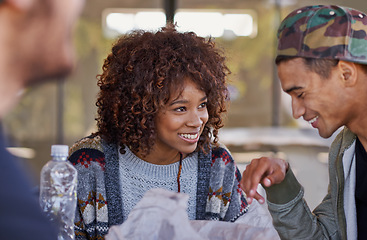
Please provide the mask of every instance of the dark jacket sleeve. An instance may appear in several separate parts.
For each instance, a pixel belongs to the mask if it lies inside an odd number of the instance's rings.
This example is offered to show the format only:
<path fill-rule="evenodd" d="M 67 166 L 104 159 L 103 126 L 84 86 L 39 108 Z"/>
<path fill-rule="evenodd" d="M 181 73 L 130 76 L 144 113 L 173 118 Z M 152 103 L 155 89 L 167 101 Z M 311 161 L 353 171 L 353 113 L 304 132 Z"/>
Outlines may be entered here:
<path fill-rule="evenodd" d="M 289 169 L 286 175 L 285 179 L 282 183 L 266 189 L 268 201 L 268 207 L 273 219 L 274 226 L 278 232 L 281 239 L 340 239 L 337 233 L 337 228 L 335 225 L 335 215 L 333 211 L 330 190 L 320 205 L 312 213 L 303 197 L 304 193 L 303 187 L 300 184 L 295 177 L 291 169 Z"/>
<path fill-rule="evenodd" d="M 32 192 L 30 182 L 25 172 L 17 162 L 15 158 L 9 154 L 3 146 L 2 140 L 0 139 L 0 212 L 0 239 L 7 239 L 18 240 L 29 239 L 46 240 L 57 239 L 57 233 L 56 229 L 46 218 L 41 211 L 37 194 Z"/>

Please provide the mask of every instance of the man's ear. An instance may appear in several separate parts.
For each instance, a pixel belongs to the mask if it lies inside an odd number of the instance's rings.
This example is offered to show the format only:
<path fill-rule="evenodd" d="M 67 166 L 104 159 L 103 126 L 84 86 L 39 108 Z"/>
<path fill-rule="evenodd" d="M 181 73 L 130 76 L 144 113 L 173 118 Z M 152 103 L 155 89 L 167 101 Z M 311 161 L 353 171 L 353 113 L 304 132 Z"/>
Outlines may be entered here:
<path fill-rule="evenodd" d="M 33 7 L 33 5 L 36 0 L 0 0 L 0 6 L 5 4 L 12 8 L 17 10 L 20 11 L 26 11 Z"/>
<path fill-rule="evenodd" d="M 342 61 L 343 60 L 339 61 L 338 65 L 341 75 L 341 80 L 342 80 L 344 85 L 347 86 L 353 86 L 356 84 L 358 75 L 357 67 L 355 63 L 352 62 Z"/>

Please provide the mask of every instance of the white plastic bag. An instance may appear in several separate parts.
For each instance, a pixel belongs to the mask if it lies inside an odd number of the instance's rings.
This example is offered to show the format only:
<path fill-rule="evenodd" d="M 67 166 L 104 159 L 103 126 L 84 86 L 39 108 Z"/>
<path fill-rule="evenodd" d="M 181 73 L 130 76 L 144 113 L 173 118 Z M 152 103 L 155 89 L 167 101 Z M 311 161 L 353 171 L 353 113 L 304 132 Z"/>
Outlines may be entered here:
<path fill-rule="evenodd" d="M 186 211 L 187 207 L 188 195 L 181 193 L 177 193 L 162 189 L 152 189 L 146 193 L 142 199 L 130 213 L 128 217 L 124 223 L 120 225 L 111 227 L 105 239 L 110 240 L 201 240 L 279 240 L 278 236 L 273 228 L 258 227 L 240 222 L 241 223 L 234 223 L 215 221 L 194 220 L 190 221 Z M 246 218 L 246 214 L 242 217 Z"/>
<path fill-rule="evenodd" d="M 181 193 L 177 193 L 162 189 L 152 189 L 146 193 L 142 199 L 134 208 L 130 213 L 126 221 L 122 224 L 118 226 L 112 226 L 109 231 L 106 237 L 106 240 L 156 240 L 205 240 L 191 227 L 186 210 L 187 207 L 188 195 Z"/>

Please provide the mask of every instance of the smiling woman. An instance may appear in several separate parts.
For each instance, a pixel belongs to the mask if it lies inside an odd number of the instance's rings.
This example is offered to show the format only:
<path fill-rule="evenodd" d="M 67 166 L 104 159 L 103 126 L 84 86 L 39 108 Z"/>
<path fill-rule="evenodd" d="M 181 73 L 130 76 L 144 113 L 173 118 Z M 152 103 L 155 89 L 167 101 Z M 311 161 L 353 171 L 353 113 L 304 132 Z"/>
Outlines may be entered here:
<path fill-rule="evenodd" d="M 177 151 L 182 153 L 184 157 L 196 150 L 199 139 L 199 137 L 202 133 L 205 125 L 208 121 L 207 98 L 205 93 L 199 89 L 195 82 L 189 79 L 184 79 L 183 91 L 179 92 L 177 91 L 168 102 L 166 106 L 158 112 L 155 123 L 157 134 L 156 140 L 153 146 L 153 150 L 145 159 L 146 161 L 153 162 L 157 164 L 169 164 L 178 160 L 171 160 L 167 159 L 167 155 L 172 151 L 172 155 L 177 155 Z M 159 159 L 162 155 L 163 159 Z"/>
<path fill-rule="evenodd" d="M 247 212 L 248 205 L 239 184 L 241 176 L 230 154 L 225 148 L 218 146 L 218 131 L 222 126 L 222 116 L 226 111 L 226 101 L 228 97 L 226 82 L 229 71 L 225 63 L 225 58 L 212 40 L 199 37 L 193 32 L 179 33 L 174 26 L 169 26 L 157 32 L 136 31 L 119 39 L 106 59 L 98 83 L 100 90 L 97 102 L 98 112 L 97 122 L 98 131 L 90 136 L 79 141 L 71 149 L 70 160 L 79 171 L 78 204 L 76 218 L 76 235 L 78 239 L 101 238 L 108 232 L 109 226 L 123 223 L 137 203 L 149 189 L 159 188 L 186 193 L 189 197 L 187 212 L 189 219 L 208 220 L 235 221 Z"/>

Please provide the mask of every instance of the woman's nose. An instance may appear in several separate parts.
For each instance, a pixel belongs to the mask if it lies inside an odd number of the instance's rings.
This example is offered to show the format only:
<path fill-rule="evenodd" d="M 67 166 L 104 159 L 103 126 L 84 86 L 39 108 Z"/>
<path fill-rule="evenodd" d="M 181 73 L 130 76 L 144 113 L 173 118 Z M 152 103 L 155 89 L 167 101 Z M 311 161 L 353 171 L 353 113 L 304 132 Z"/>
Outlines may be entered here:
<path fill-rule="evenodd" d="M 193 111 L 190 115 L 187 121 L 187 125 L 193 127 L 199 127 L 206 123 L 208 119 L 208 112 L 206 111 L 200 110 L 198 111 Z"/>

